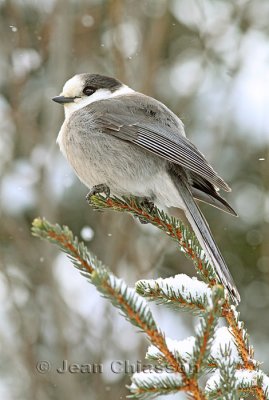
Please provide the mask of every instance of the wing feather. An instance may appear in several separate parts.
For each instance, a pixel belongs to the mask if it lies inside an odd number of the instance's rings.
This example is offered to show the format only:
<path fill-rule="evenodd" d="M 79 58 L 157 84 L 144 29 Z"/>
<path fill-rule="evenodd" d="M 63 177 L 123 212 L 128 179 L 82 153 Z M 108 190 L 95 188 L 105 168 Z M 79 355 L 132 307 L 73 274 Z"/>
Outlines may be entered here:
<path fill-rule="evenodd" d="M 179 118 L 163 105 L 163 104 L 152 98 L 137 93 L 128 95 L 114 97 L 112 102 L 110 99 L 102 100 L 102 108 L 98 102 L 92 103 L 77 112 L 88 113 L 90 112 L 95 114 L 94 125 L 103 132 L 117 137 L 122 140 L 130 141 L 143 148 L 173 163 L 184 167 L 207 180 L 218 188 L 228 191 L 230 191 L 229 187 L 224 181 L 213 169 L 202 154 L 184 135 L 184 130 L 183 125 Z"/>

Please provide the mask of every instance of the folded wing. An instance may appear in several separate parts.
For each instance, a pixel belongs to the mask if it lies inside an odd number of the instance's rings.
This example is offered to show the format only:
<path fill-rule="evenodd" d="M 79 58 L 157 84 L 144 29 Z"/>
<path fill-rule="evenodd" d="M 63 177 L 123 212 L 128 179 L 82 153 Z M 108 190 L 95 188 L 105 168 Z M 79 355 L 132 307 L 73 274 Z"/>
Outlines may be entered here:
<path fill-rule="evenodd" d="M 87 119 L 87 114 L 90 110 L 95 115 L 94 124 L 103 132 L 133 143 L 171 162 L 186 168 L 195 175 L 212 184 L 216 189 L 220 188 L 226 191 L 230 191 L 229 187 L 219 175 L 214 170 L 202 154 L 185 136 L 183 125 L 179 118 L 169 110 L 161 103 L 154 99 L 141 94 L 114 97 L 112 102 L 110 99 L 102 100 L 102 108 L 99 102 L 92 103 L 77 112 L 83 113 L 83 120 Z"/>

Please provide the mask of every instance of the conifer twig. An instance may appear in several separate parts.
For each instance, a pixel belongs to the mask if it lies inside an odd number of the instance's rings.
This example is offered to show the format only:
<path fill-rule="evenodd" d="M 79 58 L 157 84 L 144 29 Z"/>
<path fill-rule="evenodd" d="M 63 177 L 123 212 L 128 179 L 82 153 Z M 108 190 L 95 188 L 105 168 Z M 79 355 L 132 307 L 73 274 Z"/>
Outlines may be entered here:
<path fill-rule="evenodd" d="M 221 309 L 220 306 L 224 295 L 223 293 L 223 289 L 221 285 L 217 285 L 213 288 L 212 299 L 213 305 L 207 308 L 207 310 L 200 323 L 199 331 L 196 337 L 196 342 L 194 347 L 194 351 L 193 356 L 194 360 L 193 376 L 199 376 L 202 369 L 207 363 L 208 355 L 209 357 L 210 346 L 213 340 L 214 331 L 217 324 Z"/>
<path fill-rule="evenodd" d="M 243 362 L 244 368 L 251 370 L 255 370 L 255 365 L 253 361 L 253 356 L 254 356 L 252 347 L 249 344 L 248 336 L 246 332 L 243 327 L 243 323 L 238 320 L 237 313 L 234 308 L 234 307 L 229 304 L 226 299 L 226 301 L 223 306 L 222 314 L 225 318 L 230 328 L 232 334 L 237 345 L 237 348 Z"/>
<path fill-rule="evenodd" d="M 169 278 L 159 278 L 155 280 L 150 279 L 148 280 L 141 280 L 136 283 L 136 291 L 146 299 L 157 302 L 157 304 L 164 304 L 175 309 L 180 309 L 184 311 L 188 311 L 194 314 L 203 316 L 208 306 L 212 301 L 212 291 L 204 282 L 198 281 L 195 277 L 192 278 L 184 274 L 180 274 Z"/>
<path fill-rule="evenodd" d="M 219 398 L 228 395 L 227 399 L 233 398 L 233 393 L 254 393 L 258 399 L 269 399 L 269 378 L 259 369 L 259 365 L 253 358 L 253 350 L 249 343 L 248 335 L 235 308 L 224 294 L 223 285 L 217 285 L 217 277 L 213 269 L 207 261 L 204 253 L 194 235 L 179 221 L 156 208 L 149 210 L 134 198 L 108 198 L 98 195 L 91 198 L 90 203 L 97 210 L 109 209 L 121 212 L 128 212 L 142 221 L 151 223 L 177 242 L 180 250 L 193 261 L 199 275 L 204 282 L 199 281 L 182 274 L 172 278 L 139 281 L 135 290 L 129 287 L 120 279 L 116 277 L 93 256 L 88 251 L 85 245 L 78 240 L 66 226 L 62 228 L 58 225 L 52 225 L 44 219 L 36 219 L 33 224 L 33 234 L 56 244 L 68 255 L 77 269 L 106 297 L 110 300 L 115 307 L 119 308 L 130 322 L 146 333 L 151 343 L 157 350 L 152 352 L 152 358 L 160 365 L 171 367 L 173 372 L 170 376 L 166 373 L 155 375 L 148 373 L 134 374 L 130 389 L 134 397 L 144 399 L 162 394 L 180 391 L 185 391 L 194 399 L 201 400 Z M 166 338 L 156 325 L 145 298 L 201 315 L 199 328 L 195 337 L 191 337 L 192 343 L 187 354 L 182 348 L 183 342 L 174 342 Z M 236 355 L 230 356 L 225 349 L 222 357 L 218 359 L 217 343 L 213 338 L 217 321 L 219 316 L 225 317 L 229 327 L 225 335 L 231 348 L 236 345 Z M 198 378 L 209 368 L 215 372 L 209 380 L 204 392 L 198 385 Z M 218 328 L 217 341 L 223 342 L 223 332 Z M 231 333 L 234 341 L 228 338 Z"/>
<path fill-rule="evenodd" d="M 195 400 L 204 400 L 205 398 L 195 378 L 189 378 L 185 371 L 184 365 L 180 358 L 174 356 L 167 346 L 163 333 L 159 331 L 149 309 L 148 309 L 144 299 L 140 297 L 135 291 L 131 292 L 131 288 L 128 288 L 121 280 L 117 278 L 93 256 L 89 252 L 83 243 L 79 243 L 77 237 L 74 238 L 72 233 L 65 225 L 63 228 L 58 225 L 50 224 L 46 219 L 36 218 L 33 222 L 33 226 L 32 231 L 33 235 L 49 241 L 59 246 L 69 256 L 75 267 L 79 269 L 84 276 L 91 281 L 104 296 L 112 300 L 113 305 L 121 309 L 129 321 L 146 333 L 151 342 L 160 350 L 165 357 L 168 363 L 176 373 L 181 373 L 184 390 L 189 392 Z"/>
<path fill-rule="evenodd" d="M 137 217 L 157 227 L 178 243 L 180 250 L 189 258 L 193 261 L 199 275 L 211 288 L 216 285 L 217 279 L 213 269 L 205 259 L 199 244 L 193 234 L 180 222 L 174 218 L 167 215 L 156 207 L 152 210 L 148 210 L 144 207 L 134 198 L 126 198 L 120 199 L 115 197 L 111 198 L 106 198 L 100 195 L 91 197 L 90 204 L 94 209 L 100 210 L 109 209 L 121 212 L 128 212 Z M 231 306 L 227 297 L 222 307 L 221 314 L 226 320 L 234 337 L 237 347 L 245 368 L 249 370 L 255 370 L 255 364 L 253 360 L 253 349 L 249 345 L 248 333 L 243 328 L 242 324 L 238 319 L 234 306 Z M 259 396 L 260 390 L 257 386 L 256 396 Z M 177 302 L 182 304 L 182 299 L 175 299 Z M 200 313 L 205 310 L 200 309 Z"/>
<path fill-rule="evenodd" d="M 135 198 L 129 198 L 119 199 L 115 197 L 111 198 L 106 198 L 100 195 L 91 197 L 90 205 L 95 209 L 100 210 L 109 209 L 121 212 L 128 212 L 137 217 L 141 218 L 145 221 L 157 227 L 178 243 L 180 250 L 189 258 L 191 258 L 201 278 L 211 287 L 215 286 L 217 282 L 213 268 L 205 260 L 199 244 L 192 233 L 181 222 L 174 218 L 167 215 L 156 207 L 151 212 L 137 202 Z M 243 339 L 243 333 L 235 317 L 228 299 L 223 306 L 222 316 L 225 318 L 232 331 L 239 348 L 240 353 L 245 367 L 249 367 L 253 370 L 251 359 L 253 355 L 251 348 L 247 345 L 248 339 L 246 331 Z"/>

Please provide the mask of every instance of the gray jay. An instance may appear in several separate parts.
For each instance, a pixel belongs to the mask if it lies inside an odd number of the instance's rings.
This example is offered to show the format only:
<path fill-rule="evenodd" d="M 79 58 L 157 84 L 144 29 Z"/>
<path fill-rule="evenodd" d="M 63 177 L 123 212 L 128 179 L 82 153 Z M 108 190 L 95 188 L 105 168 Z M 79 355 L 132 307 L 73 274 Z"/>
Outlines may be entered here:
<path fill-rule="evenodd" d="M 117 196 L 132 195 L 163 206 L 180 208 L 184 211 L 209 261 L 214 268 L 220 281 L 228 291 L 231 297 L 236 303 L 240 301 L 240 297 L 228 268 L 218 248 L 207 223 L 196 202 L 198 199 L 236 216 L 235 210 L 217 193 L 219 189 L 230 191 L 229 187 L 213 169 L 198 149 L 186 138 L 182 121 L 162 103 L 151 97 L 138 93 L 114 78 L 95 74 L 84 73 L 76 75 L 65 83 L 62 93 L 53 100 L 64 105 L 65 113 L 65 120 L 60 130 L 57 140 L 61 150 L 82 182 L 91 189 L 89 195 L 103 192 Z"/>

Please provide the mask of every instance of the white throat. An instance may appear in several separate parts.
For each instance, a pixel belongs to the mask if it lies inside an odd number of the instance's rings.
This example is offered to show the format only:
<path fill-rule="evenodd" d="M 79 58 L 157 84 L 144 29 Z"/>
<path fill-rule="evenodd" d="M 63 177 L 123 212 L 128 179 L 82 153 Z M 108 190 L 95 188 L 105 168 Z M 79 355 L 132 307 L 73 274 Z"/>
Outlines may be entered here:
<path fill-rule="evenodd" d="M 134 90 L 125 85 L 123 85 L 113 93 L 110 90 L 106 89 L 99 89 L 94 93 L 90 96 L 82 99 L 80 98 L 75 99 L 74 102 L 70 103 L 66 103 L 64 106 L 65 114 L 65 118 L 68 119 L 72 113 L 94 102 L 102 100 L 108 99 L 119 96 L 132 93 L 134 92 Z"/>

